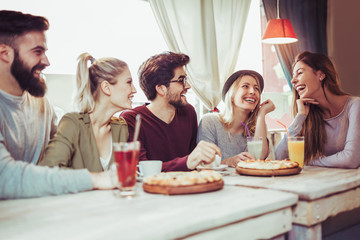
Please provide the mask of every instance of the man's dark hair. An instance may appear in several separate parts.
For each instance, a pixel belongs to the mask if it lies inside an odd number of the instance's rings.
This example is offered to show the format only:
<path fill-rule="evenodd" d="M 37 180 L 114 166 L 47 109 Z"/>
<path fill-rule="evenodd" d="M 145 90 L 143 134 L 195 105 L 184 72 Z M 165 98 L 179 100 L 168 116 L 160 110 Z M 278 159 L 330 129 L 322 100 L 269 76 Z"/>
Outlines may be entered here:
<path fill-rule="evenodd" d="M 157 94 L 156 89 L 156 85 L 164 85 L 168 87 L 171 79 L 174 77 L 174 72 L 176 68 L 184 66 L 189 63 L 190 59 L 187 55 L 181 53 L 165 52 L 160 54 L 152 56 L 141 65 L 138 71 L 139 79 L 141 88 L 144 92 L 149 101 L 154 100 Z"/>
<path fill-rule="evenodd" d="M 21 36 L 31 31 L 40 31 L 42 32 L 48 30 L 49 26 L 49 21 L 45 18 L 40 16 L 36 16 L 29 14 L 25 14 L 21 12 L 4 10 L 0 10 L 0 44 L 5 44 L 10 46 L 16 49 L 16 39 Z"/>

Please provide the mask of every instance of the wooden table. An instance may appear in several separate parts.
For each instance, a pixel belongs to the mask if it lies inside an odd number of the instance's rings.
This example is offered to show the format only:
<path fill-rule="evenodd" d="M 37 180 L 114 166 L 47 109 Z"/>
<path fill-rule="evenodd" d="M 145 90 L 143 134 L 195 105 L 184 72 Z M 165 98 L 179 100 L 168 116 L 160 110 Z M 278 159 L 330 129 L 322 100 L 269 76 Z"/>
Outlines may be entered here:
<path fill-rule="evenodd" d="M 299 201 L 293 212 L 293 229 L 290 234 L 290 239 L 306 239 L 322 239 L 322 223 L 331 217 L 346 213 L 350 213 L 346 219 L 350 225 L 360 221 L 359 209 L 360 205 L 360 169 L 337 169 L 306 166 L 300 174 L 292 176 L 265 177 L 241 176 L 236 173 L 234 168 L 227 168 L 231 175 L 224 177 L 226 185 L 231 185 L 270 189 L 293 193 L 299 195 Z M 331 227 L 345 227 L 344 219 L 340 222 Z M 354 213 L 351 217 L 351 210 Z"/>
<path fill-rule="evenodd" d="M 226 186 L 221 190 L 215 192 L 187 195 L 169 196 L 144 193 L 140 184 L 134 199 L 122 199 L 114 196 L 112 191 L 94 191 L 69 195 L 28 199 L 0 201 L 0 239 L 107 239 L 175 239 L 179 238 L 196 239 L 240 239 L 268 239 L 288 232 L 291 228 L 291 207 L 297 203 L 297 196 L 294 194 L 263 189 L 256 189 L 233 186 Z M 262 231 L 253 231 L 260 226 Z"/>

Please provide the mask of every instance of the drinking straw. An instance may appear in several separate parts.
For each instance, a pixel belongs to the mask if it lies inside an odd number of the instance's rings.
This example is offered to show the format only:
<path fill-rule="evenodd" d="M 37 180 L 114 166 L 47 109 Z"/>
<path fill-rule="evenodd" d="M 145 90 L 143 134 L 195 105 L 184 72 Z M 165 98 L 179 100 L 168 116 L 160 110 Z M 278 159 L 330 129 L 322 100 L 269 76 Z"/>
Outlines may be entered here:
<path fill-rule="evenodd" d="M 137 114 L 136 117 L 135 131 L 133 140 L 134 142 L 137 141 L 139 133 L 140 126 L 141 122 L 141 118 L 139 114 Z"/>
<path fill-rule="evenodd" d="M 286 125 L 279 121 L 277 121 L 278 123 L 282 125 L 285 129 L 289 140 L 290 140 L 290 136 L 287 129 Z"/>
<path fill-rule="evenodd" d="M 246 125 L 240 121 L 239 122 L 246 128 L 249 139 L 250 137 L 250 142 L 252 140 L 250 134 L 249 130 L 247 126 L 248 125 Z"/>

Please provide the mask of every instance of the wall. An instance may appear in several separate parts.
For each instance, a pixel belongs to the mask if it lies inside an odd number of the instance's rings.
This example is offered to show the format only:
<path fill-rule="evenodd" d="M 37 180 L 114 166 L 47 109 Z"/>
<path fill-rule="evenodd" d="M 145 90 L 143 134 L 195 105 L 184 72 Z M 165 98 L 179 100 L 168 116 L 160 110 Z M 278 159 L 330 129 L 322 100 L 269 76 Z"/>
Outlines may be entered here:
<path fill-rule="evenodd" d="M 74 111 L 73 99 L 75 86 L 75 75 L 67 74 L 45 74 L 46 79 L 47 89 L 46 96 L 53 105 L 62 109 L 63 111 L 68 112 Z"/>
<path fill-rule="evenodd" d="M 328 53 L 334 62 L 338 70 L 342 87 L 344 91 L 353 95 L 360 96 L 360 25 L 360 1 L 356 0 L 328 0 Z"/>

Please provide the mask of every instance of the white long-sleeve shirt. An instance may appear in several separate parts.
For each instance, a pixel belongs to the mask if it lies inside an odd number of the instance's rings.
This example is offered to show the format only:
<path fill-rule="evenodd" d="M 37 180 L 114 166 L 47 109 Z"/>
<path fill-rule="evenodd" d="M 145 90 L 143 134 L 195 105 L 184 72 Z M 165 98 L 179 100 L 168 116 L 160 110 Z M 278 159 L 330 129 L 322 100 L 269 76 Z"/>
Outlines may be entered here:
<path fill-rule="evenodd" d="M 327 139 L 324 149 L 324 156 L 310 161 L 308 165 L 327 167 L 348 168 L 358 168 L 360 164 L 359 150 L 358 149 L 360 141 L 360 97 L 350 96 L 347 101 L 341 113 L 336 116 L 329 119 L 325 119 L 325 128 Z M 298 136 L 301 130 L 307 116 L 298 114 L 297 115 L 291 125 L 289 126 L 288 131 L 290 136 Z M 287 136 L 285 136 L 277 147 L 275 154 L 277 159 L 284 159 L 288 157 Z"/>
<path fill-rule="evenodd" d="M 43 154 L 45 148 L 51 136 L 55 133 L 56 129 L 55 125 L 56 117 L 51 106 L 46 98 L 37 98 L 32 96 L 26 92 L 21 96 L 14 96 L 0 90 L 0 199 L 12 198 L 33 197 L 52 195 L 89 190 L 92 188 L 91 176 L 87 170 L 61 170 L 57 168 L 52 168 L 35 166 Z"/>

